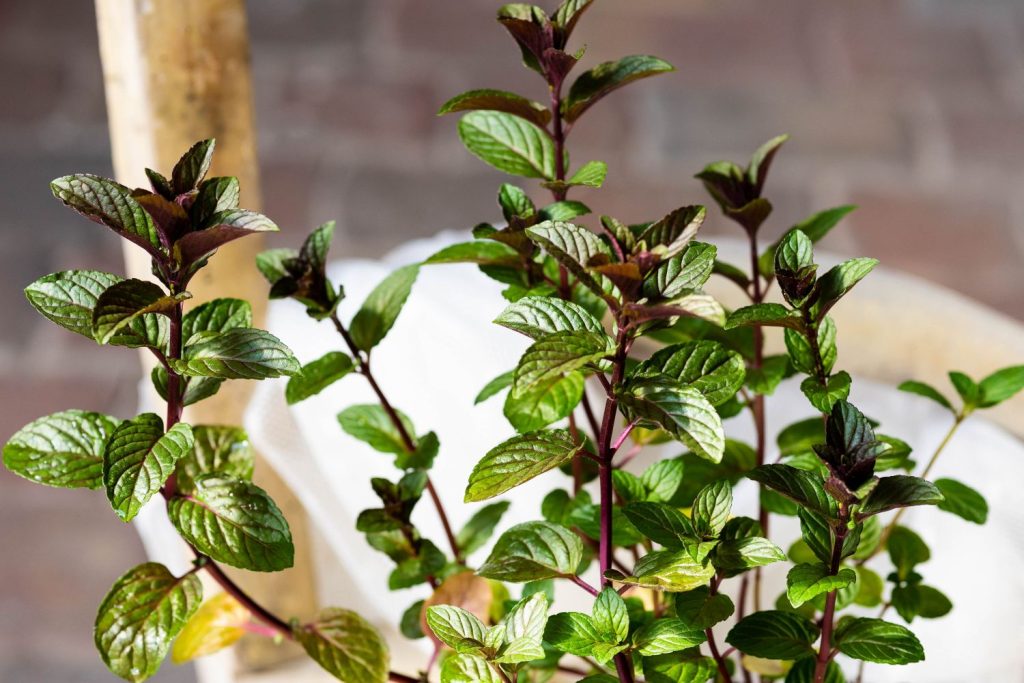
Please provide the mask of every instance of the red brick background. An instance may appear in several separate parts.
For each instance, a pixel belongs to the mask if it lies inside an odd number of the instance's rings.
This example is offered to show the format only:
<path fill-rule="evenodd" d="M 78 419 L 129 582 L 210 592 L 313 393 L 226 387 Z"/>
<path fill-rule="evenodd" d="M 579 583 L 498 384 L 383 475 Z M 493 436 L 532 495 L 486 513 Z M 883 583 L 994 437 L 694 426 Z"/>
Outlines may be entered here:
<path fill-rule="evenodd" d="M 861 206 L 825 244 L 838 252 L 879 257 L 884 264 L 941 282 L 1017 318 L 1024 318 L 1024 9 L 1019 0 L 774 0 L 599 0 L 578 29 L 579 42 L 588 44 L 587 64 L 632 53 L 653 53 L 675 63 L 679 72 L 635 85 L 594 109 L 572 135 L 573 158 L 609 161 L 607 188 L 582 196 L 598 211 L 634 221 L 656 217 L 683 203 L 707 200 L 692 175 L 710 160 L 745 159 L 758 144 L 781 131 L 792 134 L 768 183 L 776 211 L 770 230 L 776 234 L 814 210 L 849 202 Z M 462 90 L 489 85 L 543 98 L 537 79 L 520 67 L 512 43 L 493 20 L 495 0 L 250 0 L 254 74 L 267 212 L 284 227 L 278 241 L 295 244 L 315 224 L 333 217 L 340 223 L 335 256 L 374 256 L 408 238 L 495 217 L 494 193 L 502 177 L 462 151 L 451 120 L 433 116 L 440 103 Z M 131 354 L 98 348 L 40 321 L 21 296 L 21 287 L 44 273 L 70 267 L 120 268 L 117 239 L 65 212 L 48 194 L 49 179 L 73 171 L 111 172 L 92 3 L 77 1 L 0 0 L 0 260 L 0 301 L 6 323 L 0 327 L 0 438 L 40 414 L 72 406 L 127 414 L 133 407 L 135 371 Z M 0 533 L 8 549 L 0 566 L 0 680 L 11 683 L 111 681 L 92 651 L 90 630 L 95 606 L 120 571 L 142 557 L 132 529 L 117 523 L 100 497 L 33 487 L 0 472 Z M 189 681 L 190 670 L 167 667 L 156 681 Z M 713 211 L 709 234 L 731 231 Z"/>

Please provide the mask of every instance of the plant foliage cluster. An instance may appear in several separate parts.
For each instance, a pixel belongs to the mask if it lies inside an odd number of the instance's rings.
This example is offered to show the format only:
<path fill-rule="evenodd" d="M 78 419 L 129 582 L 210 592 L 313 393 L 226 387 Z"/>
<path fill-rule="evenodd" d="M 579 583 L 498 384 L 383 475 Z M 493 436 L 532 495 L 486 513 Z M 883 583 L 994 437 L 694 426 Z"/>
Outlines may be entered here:
<path fill-rule="evenodd" d="M 853 207 L 827 209 L 802 221 L 762 249 L 761 228 L 772 213 L 765 180 L 786 136 L 768 141 L 745 165 L 717 161 L 696 174 L 724 215 L 742 228 L 751 245 L 749 269 L 719 261 L 714 246 L 696 239 L 708 212 L 703 206 L 681 206 L 649 222 L 627 224 L 568 197 L 575 187 L 600 188 L 608 170 L 603 161 L 571 162 L 566 140 L 583 115 L 615 89 L 674 68 L 656 56 L 628 56 L 573 75 L 584 51 L 567 49 L 570 37 L 592 0 L 566 0 L 551 14 L 527 4 L 504 5 L 497 15 L 547 89 L 547 103 L 495 89 L 473 90 L 449 100 L 439 113 L 462 113 L 457 132 L 470 153 L 507 174 L 536 179 L 552 200 L 540 207 L 516 184 L 499 187 L 500 224 L 480 223 L 469 240 L 388 275 L 347 322 L 337 314 L 345 290 L 328 279 L 325 268 L 334 224 L 317 227 L 299 250 L 270 250 L 257 259 L 273 298 L 292 298 L 338 331 L 341 349 L 302 365 L 275 336 L 254 327 L 249 302 L 221 298 L 184 310 L 190 280 L 223 243 L 277 227 L 265 216 L 238 208 L 238 179 L 208 175 L 215 143 L 199 141 L 167 177 L 149 169 L 150 191 L 83 174 L 56 179 L 51 188 L 59 201 L 148 251 L 157 283 L 82 270 L 53 273 L 29 285 L 26 296 L 43 317 L 102 344 L 148 349 L 158 361 L 151 379 L 167 410 L 124 419 L 75 409 L 39 418 L 16 433 L 2 450 L 6 468 L 41 485 L 102 489 L 117 517 L 128 522 L 154 497 L 163 498 L 170 521 L 195 554 L 193 569 L 178 577 L 156 562 L 132 568 L 115 582 L 96 615 L 95 643 L 110 671 L 131 682 L 153 675 L 169 652 L 176 663 L 213 652 L 249 633 L 295 640 L 326 670 L 345 683 L 427 680 L 436 670 L 444 683 L 543 682 L 560 674 L 591 683 L 739 681 L 838 682 L 846 680 L 835 657 L 896 666 L 921 661 L 925 650 L 907 625 L 948 614 L 951 600 L 925 580 L 928 545 L 899 521 L 905 508 L 924 504 L 982 525 L 988 510 L 982 494 L 954 479 L 926 479 L 943 448 L 966 416 L 1009 399 L 1024 386 L 1024 366 L 1003 369 L 977 382 L 959 372 L 949 373 L 960 405 L 926 384 L 910 381 L 899 388 L 935 401 L 951 412 L 951 430 L 919 474 L 911 448 L 849 402 L 852 377 L 837 367 L 837 328 L 829 313 L 876 264 L 874 259 L 854 258 L 821 272 L 813 248 Z M 288 523 L 269 496 L 252 482 L 254 453 L 238 427 L 183 423 L 182 408 L 214 395 L 225 380 L 288 377 L 286 399 L 294 405 L 350 375 L 363 375 L 377 401 L 344 408 L 337 417 L 341 429 L 394 460 L 396 477 L 371 480 L 380 505 L 359 514 L 356 528 L 395 565 L 386 582 L 393 591 L 428 585 L 429 597 L 410 604 L 399 625 L 407 638 L 432 638 L 436 654 L 417 676 L 390 671 L 386 644 L 371 624 L 350 609 L 328 608 L 311 620 L 279 619 L 233 583 L 220 566 L 271 572 L 291 567 L 294 551 Z M 484 453 L 468 476 L 465 503 L 484 502 L 461 529 L 453 528 L 429 473 L 441 447 L 436 433 L 420 430 L 389 400 L 371 370 L 372 351 L 387 337 L 424 265 L 470 262 L 502 286 L 507 305 L 494 322 L 532 340 L 519 362 L 483 387 L 476 402 L 501 399 L 514 435 Z M 769 463 L 764 404 L 782 380 L 798 376 L 810 414 L 777 434 L 778 457 Z M 552 482 L 537 520 L 511 527 L 490 543 L 509 502 L 494 499 L 539 476 Z M 743 289 L 751 304 L 729 312 L 702 289 L 717 274 Z M 677 441 L 686 452 L 637 472 L 624 468 L 646 445 Z M 761 485 L 757 518 L 734 514 L 732 489 L 743 478 Z M 435 542 L 421 534 L 411 515 L 424 497 L 440 518 L 446 537 Z M 770 540 L 771 516 L 798 517 L 802 537 L 785 550 Z M 565 590 L 593 595 L 591 612 L 550 613 L 555 592 Z M 788 562 L 787 589 L 779 596 L 762 594 L 760 567 Z M 757 430 L 753 446 L 726 437 L 723 422 L 749 415 Z M 206 570 L 226 591 L 204 600 L 201 572 Z M 765 355 L 767 334 L 783 334 L 786 354 Z M 885 577 L 866 562 L 884 552 L 892 565 Z M 777 284 L 783 303 L 769 303 L 765 295 Z M 490 546 L 485 560 L 477 565 L 469 557 Z"/>

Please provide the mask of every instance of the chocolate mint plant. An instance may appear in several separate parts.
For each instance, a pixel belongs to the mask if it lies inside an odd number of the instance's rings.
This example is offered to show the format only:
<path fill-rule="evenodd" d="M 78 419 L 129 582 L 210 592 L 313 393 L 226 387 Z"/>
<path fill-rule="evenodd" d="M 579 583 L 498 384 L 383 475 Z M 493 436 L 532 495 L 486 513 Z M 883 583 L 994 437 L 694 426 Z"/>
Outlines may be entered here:
<path fill-rule="evenodd" d="M 608 169 L 600 160 L 574 165 L 567 148 L 570 133 L 594 104 L 630 82 L 674 69 L 658 57 L 630 56 L 574 74 L 584 53 L 568 47 L 574 28 L 593 0 L 566 0 L 552 14 L 527 4 L 504 5 L 497 16 L 545 87 L 545 103 L 500 90 L 472 90 L 445 103 L 440 114 L 462 113 L 457 132 L 470 152 L 509 175 L 538 180 L 550 200 L 538 207 L 524 188 L 506 182 L 498 190 L 499 220 L 474 227 L 472 238 L 385 277 L 349 321 L 337 314 L 345 292 L 325 274 L 333 223 L 319 226 L 298 250 L 269 250 L 255 264 L 270 283 L 270 298 L 293 298 L 338 334 L 338 349 L 302 365 L 276 337 L 253 327 L 250 305 L 238 299 L 217 299 L 186 309 L 189 281 L 227 241 L 278 228 L 264 216 L 238 208 L 238 180 L 207 177 L 214 141 L 197 142 L 166 177 L 147 169 L 152 188 L 134 190 L 91 174 L 62 177 L 51 185 L 57 199 L 148 251 L 158 284 L 95 271 L 56 272 L 28 286 L 27 299 L 45 318 L 103 344 L 148 349 L 157 360 L 151 379 L 167 410 L 125 419 L 72 409 L 39 419 L 16 433 L 2 450 L 7 469 L 43 485 L 103 489 L 117 517 L 127 522 L 155 497 L 195 556 L 192 569 L 178 577 L 157 562 L 140 565 L 119 578 L 99 608 L 94 639 L 106 665 L 125 680 L 142 681 L 155 673 L 168 653 L 178 662 L 214 652 L 246 634 L 298 641 L 318 664 L 345 683 L 438 680 L 448 683 L 540 682 L 556 677 L 593 683 L 737 681 L 836 682 L 847 680 L 837 657 L 870 663 L 901 665 L 923 660 L 925 649 L 906 625 L 951 612 L 951 600 L 924 579 L 929 547 L 900 521 L 907 506 L 930 505 L 980 525 L 988 514 L 982 495 L 954 479 L 927 480 L 936 461 L 967 416 L 1005 401 L 1024 387 L 1024 366 L 1005 368 L 977 382 L 959 372 L 949 373 L 960 403 L 914 380 L 899 387 L 937 402 L 951 412 L 951 429 L 917 476 L 910 447 L 848 401 L 852 377 L 837 368 L 837 328 L 829 313 L 875 265 L 874 259 L 851 259 L 822 272 L 813 248 L 854 207 L 839 207 L 814 214 L 769 243 L 761 232 L 773 210 L 765 194 L 768 172 L 787 137 L 766 142 L 747 164 L 713 162 L 697 175 L 726 217 L 740 225 L 749 243 L 749 266 L 720 262 L 715 246 L 695 239 L 708 213 L 703 206 L 680 206 L 636 224 L 601 215 L 568 195 L 578 186 L 601 187 Z M 395 476 L 367 481 L 381 501 L 355 521 L 368 543 L 395 563 L 386 583 L 391 590 L 419 589 L 398 625 L 406 638 L 431 638 L 435 652 L 416 673 L 391 671 L 384 639 L 366 620 L 344 607 L 324 609 L 312 620 L 275 615 L 236 585 L 220 567 L 273 572 L 292 565 L 293 545 L 287 522 L 267 494 L 250 482 L 255 464 L 246 435 L 238 427 L 183 423 L 183 408 L 213 395 L 225 380 L 290 377 L 282 390 L 292 405 L 361 374 L 376 402 L 339 408 L 340 429 L 394 459 Z M 502 399 L 512 436 L 496 443 L 469 472 L 463 504 L 485 503 L 457 530 L 429 474 L 441 446 L 436 432 L 419 432 L 373 375 L 372 354 L 395 324 L 421 267 L 470 262 L 503 287 L 495 323 L 531 339 L 518 364 L 484 385 L 475 402 Z M 768 458 L 767 398 L 788 378 L 800 379 L 808 414 L 776 435 L 778 457 Z M 496 499 L 537 476 L 552 482 L 536 520 L 514 526 L 490 541 L 511 501 Z M 701 288 L 716 274 L 744 290 L 750 304 L 729 312 Z M 647 446 L 677 442 L 683 453 L 637 472 L 625 467 Z M 732 488 L 744 477 L 761 485 L 755 516 L 734 514 Z M 798 517 L 802 537 L 783 551 L 770 534 L 773 515 Z M 411 514 L 426 496 L 446 538 L 430 540 L 415 526 Z M 784 593 L 766 596 L 759 568 L 779 561 L 790 564 Z M 593 598 L 590 612 L 550 612 L 559 591 L 582 591 Z M 753 446 L 726 437 L 725 423 L 750 416 L 756 431 Z M 225 591 L 204 601 L 198 572 L 207 572 Z M 766 355 L 765 336 L 782 333 L 786 354 Z M 884 578 L 867 563 L 884 552 L 893 566 Z M 490 546 L 485 562 L 473 566 L 469 555 Z M 777 284 L 782 303 L 766 300 Z"/>

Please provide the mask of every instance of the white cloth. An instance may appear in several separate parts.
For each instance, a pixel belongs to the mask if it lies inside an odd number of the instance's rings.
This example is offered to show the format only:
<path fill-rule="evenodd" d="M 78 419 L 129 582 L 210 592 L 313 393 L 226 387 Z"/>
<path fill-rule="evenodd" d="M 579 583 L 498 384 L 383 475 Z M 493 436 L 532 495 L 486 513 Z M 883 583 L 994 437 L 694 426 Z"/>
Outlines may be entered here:
<path fill-rule="evenodd" d="M 1020 683 L 1024 664 L 1024 635 L 1017 612 L 1024 603 L 1022 514 L 1015 491 L 1021 486 L 1024 445 L 977 416 L 963 426 L 933 474 L 954 477 L 984 492 L 992 508 L 987 525 L 979 527 L 932 508 L 910 510 L 904 519 L 932 546 L 932 560 L 919 567 L 927 582 L 951 596 L 955 610 L 943 620 L 916 620 L 912 627 L 925 645 L 927 661 L 906 667 L 868 666 L 865 680 L 874 683 L 914 682 L 947 683 L 989 682 Z M 392 403 L 411 418 L 419 433 L 435 430 L 442 446 L 431 475 L 457 529 L 479 506 L 461 503 L 468 475 L 478 458 L 513 432 L 501 413 L 502 396 L 475 407 L 472 399 L 488 380 L 513 367 L 529 340 L 489 322 L 506 306 L 498 286 L 469 265 L 425 266 L 395 327 L 373 354 L 373 372 Z M 396 629 L 401 611 L 428 593 L 424 586 L 390 593 L 385 584 L 392 562 L 368 546 L 354 524 L 360 510 L 378 505 L 368 483 L 371 476 L 396 477 L 391 458 L 343 433 L 334 416 L 346 406 L 375 401 L 366 381 L 354 374 L 289 409 L 283 399 L 284 379 L 260 383 L 244 421 L 255 445 L 304 501 L 318 533 L 319 587 L 323 603 L 357 609 L 382 630 L 392 644 L 394 666 L 411 671 L 421 666 L 430 649 L 424 641 L 409 642 Z M 883 421 L 883 431 L 911 443 L 919 459 L 926 459 L 948 427 L 949 417 L 927 401 L 858 378 L 851 399 L 869 415 Z M 420 260 L 464 234 L 448 233 L 411 243 L 380 261 L 344 261 L 330 266 L 331 279 L 345 286 L 347 297 L 340 307 L 341 319 L 348 320 L 371 289 L 395 267 Z M 266 326 L 306 362 L 344 346 L 331 325 L 310 320 L 299 303 L 273 301 Z M 544 475 L 508 494 L 512 506 L 499 529 L 538 517 L 542 495 L 568 481 L 557 472 Z M 812 414 L 795 381 L 786 382 L 767 404 L 770 435 L 792 421 Z M 423 498 L 414 514 L 415 524 L 444 550 L 444 534 L 428 498 Z M 560 587 L 556 610 L 588 609 L 590 598 L 568 583 Z M 794 520 L 774 516 L 773 540 L 785 549 L 800 534 Z M 766 568 L 766 595 L 771 602 L 785 588 L 785 562 Z M 737 488 L 735 514 L 753 514 L 755 495 L 753 484 L 744 481 Z M 729 435 L 750 442 L 753 432 L 746 413 L 726 423 Z M 630 468 L 639 470 L 656 458 L 678 455 L 680 446 L 650 448 Z M 875 560 L 883 576 L 888 570 L 884 556 Z M 848 673 L 855 672 L 855 664 L 844 661 Z M 482 562 L 483 550 L 471 559 Z"/>

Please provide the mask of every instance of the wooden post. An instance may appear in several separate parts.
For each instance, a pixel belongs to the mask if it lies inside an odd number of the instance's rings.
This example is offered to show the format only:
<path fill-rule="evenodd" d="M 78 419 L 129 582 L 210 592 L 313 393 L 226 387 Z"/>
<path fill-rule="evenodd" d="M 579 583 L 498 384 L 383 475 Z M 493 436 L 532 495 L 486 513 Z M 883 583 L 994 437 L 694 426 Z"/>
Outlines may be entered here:
<path fill-rule="evenodd" d="M 260 195 L 255 146 L 248 38 L 244 0 L 96 0 L 96 8 L 114 167 L 118 180 L 131 187 L 149 187 L 143 169 L 152 168 L 168 175 L 177 158 L 197 140 L 215 136 L 217 143 L 211 175 L 237 175 L 241 186 L 241 207 L 259 211 Z M 269 492 L 288 518 L 296 543 L 296 568 L 279 573 L 232 572 L 232 577 L 276 612 L 289 616 L 308 616 L 315 605 L 307 518 L 300 504 L 269 467 L 257 465 L 257 482 Z M 263 243 L 259 236 L 251 236 L 222 247 L 190 287 L 198 303 L 216 296 L 240 297 L 252 301 L 257 326 L 264 315 L 267 288 L 253 262 Z M 250 394 L 249 381 L 226 381 L 218 395 L 189 409 L 186 416 L 191 423 L 239 424 Z M 274 646 L 263 640 L 242 641 L 241 656 L 246 665 L 265 666 L 298 652 L 293 648 Z M 129 244 L 124 249 L 129 273 L 134 277 L 151 278 L 149 258 L 141 249 Z"/>

